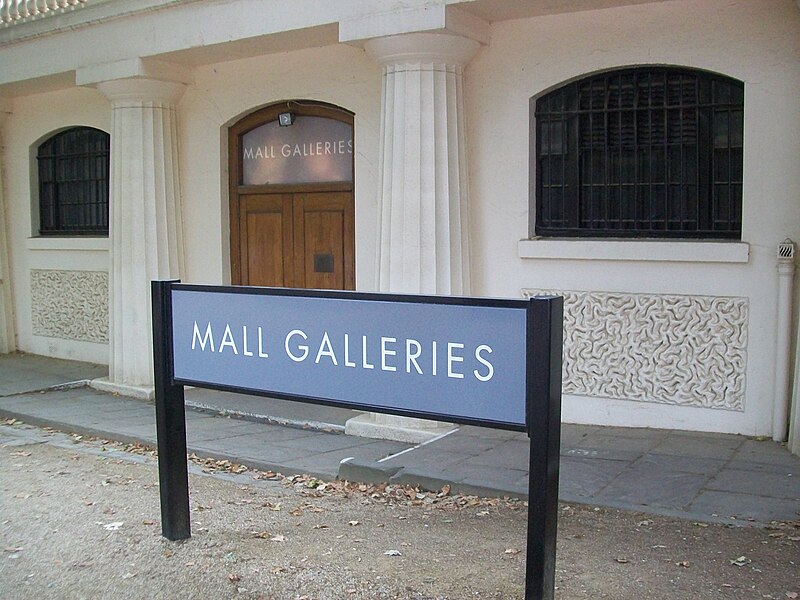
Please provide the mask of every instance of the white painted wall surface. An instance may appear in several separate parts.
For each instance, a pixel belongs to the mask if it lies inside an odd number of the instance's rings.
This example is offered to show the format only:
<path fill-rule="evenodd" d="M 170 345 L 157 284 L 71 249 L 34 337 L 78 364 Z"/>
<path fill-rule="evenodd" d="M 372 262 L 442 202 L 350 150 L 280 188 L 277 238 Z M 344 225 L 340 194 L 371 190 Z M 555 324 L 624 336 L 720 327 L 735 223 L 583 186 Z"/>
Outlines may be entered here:
<path fill-rule="evenodd" d="M 785 238 L 800 239 L 800 119 L 796 108 L 800 90 L 800 12 L 792 1 L 714 0 L 702 2 L 680 1 L 558 15 L 496 23 L 492 26 L 491 41 L 468 66 L 466 77 L 472 200 L 473 290 L 476 294 L 514 296 L 523 288 L 748 297 L 750 306 L 746 404 L 744 412 L 668 406 L 650 403 L 566 396 L 562 413 L 566 421 L 737 432 L 757 435 L 770 433 L 774 379 L 777 276 L 775 254 L 777 244 Z M 695 262 L 648 262 L 646 247 L 641 250 L 642 261 L 519 258 L 518 241 L 529 236 L 529 99 L 582 75 L 611 68 L 648 64 L 682 65 L 714 71 L 740 79 L 745 83 L 745 138 L 742 240 L 750 245 L 750 261 L 742 265 Z"/>
<path fill-rule="evenodd" d="M 62 91 L 16 98 L 11 102 L 12 114 L 7 121 L 5 129 L 6 150 L 5 193 L 7 204 L 9 229 L 10 265 L 14 285 L 16 326 L 19 351 L 104 364 L 108 362 L 108 344 L 34 335 L 32 330 L 30 270 L 48 270 L 108 272 L 108 238 L 77 238 L 35 237 L 39 225 L 32 222 L 32 201 L 38 202 L 38 189 L 31 190 L 31 171 L 36 168 L 35 146 L 55 132 L 72 126 L 89 126 L 106 131 L 110 130 L 110 109 L 106 100 L 93 89 L 70 89 Z"/>

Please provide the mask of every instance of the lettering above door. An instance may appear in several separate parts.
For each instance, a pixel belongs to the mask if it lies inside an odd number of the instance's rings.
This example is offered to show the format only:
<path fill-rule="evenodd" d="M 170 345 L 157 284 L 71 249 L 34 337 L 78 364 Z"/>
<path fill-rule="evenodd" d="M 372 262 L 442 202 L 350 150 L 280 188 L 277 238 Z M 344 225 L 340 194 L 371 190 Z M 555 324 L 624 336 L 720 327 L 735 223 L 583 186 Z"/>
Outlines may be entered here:
<path fill-rule="evenodd" d="M 242 135 L 242 185 L 294 184 L 332 182 L 353 182 L 353 125 L 338 120 L 315 116 L 298 115 L 290 126 L 280 126 L 278 120 L 270 121 Z"/>

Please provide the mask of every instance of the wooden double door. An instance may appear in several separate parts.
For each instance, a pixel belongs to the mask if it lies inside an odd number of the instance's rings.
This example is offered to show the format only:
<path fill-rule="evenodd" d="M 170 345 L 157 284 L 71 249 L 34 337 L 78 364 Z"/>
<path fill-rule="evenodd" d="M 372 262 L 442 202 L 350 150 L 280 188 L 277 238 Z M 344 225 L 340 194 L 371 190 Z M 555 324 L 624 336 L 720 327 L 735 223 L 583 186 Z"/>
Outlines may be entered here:
<path fill-rule="evenodd" d="M 355 289 L 354 248 L 354 213 L 352 189 L 347 191 L 300 191 L 288 189 L 277 192 L 238 193 L 238 214 L 232 214 L 232 279 L 234 284 L 261 286 L 291 287 L 324 289 Z"/>

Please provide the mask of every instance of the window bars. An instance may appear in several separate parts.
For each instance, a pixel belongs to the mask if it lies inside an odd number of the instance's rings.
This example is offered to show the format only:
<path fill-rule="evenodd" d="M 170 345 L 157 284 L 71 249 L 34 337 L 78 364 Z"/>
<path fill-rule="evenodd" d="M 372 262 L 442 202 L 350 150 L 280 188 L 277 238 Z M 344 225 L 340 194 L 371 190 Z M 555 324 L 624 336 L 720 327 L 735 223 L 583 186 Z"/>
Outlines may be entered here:
<path fill-rule="evenodd" d="M 40 225 L 39 230 L 40 235 L 108 235 L 109 147 L 110 136 L 102 131 L 86 127 L 79 127 L 60 132 L 39 145 L 37 156 L 38 160 Z"/>
<path fill-rule="evenodd" d="M 543 236 L 741 238 L 743 130 L 743 83 L 692 69 L 662 68 L 634 68 L 603 73 L 564 85 L 535 102 L 536 142 L 536 191 L 535 234 Z"/>

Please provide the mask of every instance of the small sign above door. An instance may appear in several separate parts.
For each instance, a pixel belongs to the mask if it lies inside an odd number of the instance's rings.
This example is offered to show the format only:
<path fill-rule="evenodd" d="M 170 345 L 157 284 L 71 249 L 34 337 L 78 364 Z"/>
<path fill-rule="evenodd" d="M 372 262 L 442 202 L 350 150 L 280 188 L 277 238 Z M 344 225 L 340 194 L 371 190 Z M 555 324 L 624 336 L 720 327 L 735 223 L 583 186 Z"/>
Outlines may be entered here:
<path fill-rule="evenodd" d="M 353 178 L 353 126 L 338 120 L 314 116 L 297 116 L 290 126 L 280 126 L 277 119 L 256 128 L 242 136 L 242 172 L 244 185 L 288 184 L 334 182 L 351 182 Z"/>

